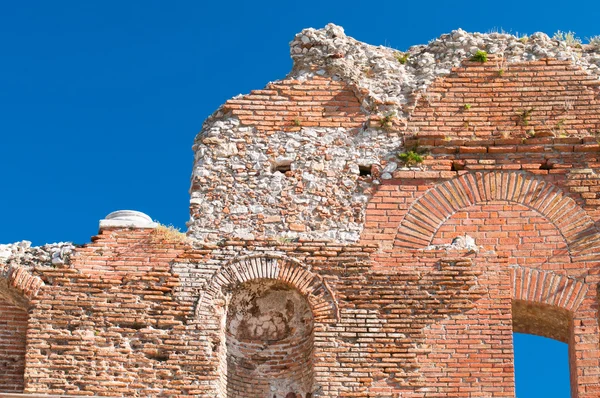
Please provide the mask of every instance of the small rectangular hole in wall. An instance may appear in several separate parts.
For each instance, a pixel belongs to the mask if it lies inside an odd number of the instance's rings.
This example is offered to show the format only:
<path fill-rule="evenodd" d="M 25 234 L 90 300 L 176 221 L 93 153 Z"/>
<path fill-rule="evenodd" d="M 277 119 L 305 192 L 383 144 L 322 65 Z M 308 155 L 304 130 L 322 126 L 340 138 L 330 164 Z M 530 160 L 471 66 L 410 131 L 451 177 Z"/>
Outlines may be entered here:
<path fill-rule="evenodd" d="M 272 171 L 272 172 L 276 172 L 278 171 L 284 174 L 289 171 L 291 171 L 291 161 L 281 161 L 273 164 Z"/>
<path fill-rule="evenodd" d="M 465 169 L 465 165 L 463 162 L 459 162 L 455 161 L 452 163 L 451 170 L 452 171 L 458 171 L 463 170 Z"/>
<path fill-rule="evenodd" d="M 276 166 L 274 167 L 274 171 L 278 171 L 282 173 L 287 173 L 285 172 L 291 171 L 291 165 L 287 164 L 289 165 L 282 165 Z"/>
<path fill-rule="evenodd" d="M 371 176 L 371 170 L 372 166 L 370 165 L 359 165 L 359 175 L 362 176 Z"/>

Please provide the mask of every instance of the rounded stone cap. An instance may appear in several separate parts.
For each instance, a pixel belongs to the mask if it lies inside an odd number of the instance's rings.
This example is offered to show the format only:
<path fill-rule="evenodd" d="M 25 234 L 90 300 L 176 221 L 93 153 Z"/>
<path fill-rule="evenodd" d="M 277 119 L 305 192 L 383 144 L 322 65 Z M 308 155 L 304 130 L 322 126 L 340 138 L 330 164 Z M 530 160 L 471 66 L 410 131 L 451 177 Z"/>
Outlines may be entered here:
<path fill-rule="evenodd" d="M 107 228 L 121 227 L 144 228 L 155 228 L 158 224 L 152 221 L 150 217 L 144 213 L 132 210 L 120 210 L 109 213 L 103 220 L 100 220 L 100 229 Z"/>

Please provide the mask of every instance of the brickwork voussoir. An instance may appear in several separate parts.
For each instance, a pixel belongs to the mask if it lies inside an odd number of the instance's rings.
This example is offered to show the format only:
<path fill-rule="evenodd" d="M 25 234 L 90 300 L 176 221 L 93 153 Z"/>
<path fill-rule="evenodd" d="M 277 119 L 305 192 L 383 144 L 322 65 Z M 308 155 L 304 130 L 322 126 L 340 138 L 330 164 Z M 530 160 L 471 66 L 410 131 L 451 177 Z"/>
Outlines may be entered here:
<path fill-rule="evenodd" d="M 339 319 L 339 314 L 337 304 L 332 292 L 323 278 L 313 273 L 302 264 L 296 260 L 275 254 L 264 253 L 260 254 L 244 256 L 229 262 L 217 271 L 210 279 L 196 306 L 196 314 L 200 316 L 207 313 L 207 309 L 211 307 L 213 301 L 220 296 L 222 287 L 231 286 L 258 279 L 272 279 L 284 282 L 294 287 L 304 295 L 310 297 L 311 306 L 319 309 L 319 320 L 323 321 Z"/>

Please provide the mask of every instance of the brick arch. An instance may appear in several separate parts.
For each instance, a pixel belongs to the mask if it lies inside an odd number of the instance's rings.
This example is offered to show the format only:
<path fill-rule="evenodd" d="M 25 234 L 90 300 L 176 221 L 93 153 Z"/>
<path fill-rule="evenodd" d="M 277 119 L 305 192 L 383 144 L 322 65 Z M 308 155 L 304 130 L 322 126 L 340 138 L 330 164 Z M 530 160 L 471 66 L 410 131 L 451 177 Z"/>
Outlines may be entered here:
<path fill-rule="evenodd" d="M 510 271 L 511 285 L 511 312 L 513 332 L 531 334 L 553 339 L 571 345 L 573 341 L 573 321 L 588 293 L 589 285 L 582 281 L 577 279 L 547 271 L 525 267 L 512 267 Z"/>
<path fill-rule="evenodd" d="M 12 265 L 0 265 L 0 292 L 16 306 L 25 309 L 29 308 L 31 300 L 38 294 L 40 290 L 45 284 L 39 276 L 32 275 L 30 270 L 25 267 Z"/>
<path fill-rule="evenodd" d="M 588 285 L 582 281 L 564 275 L 560 275 L 553 272 L 531 268 L 523 267 L 512 267 L 510 271 L 512 299 L 538 303 L 563 309 L 571 313 L 576 313 L 587 293 Z"/>
<path fill-rule="evenodd" d="M 25 267 L 5 264 L 0 264 L 0 391 L 7 392 L 22 393 L 25 385 L 26 348 L 27 346 L 26 337 L 28 326 L 28 311 L 31 305 L 31 301 L 38 293 L 44 283 L 39 277 L 31 274 L 31 270 Z"/>
<path fill-rule="evenodd" d="M 536 211 L 549 220 L 562 235 L 569 248 L 570 254 L 580 254 L 589 253 L 591 248 L 596 247 L 598 243 L 597 229 L 591 217 L 571 198 L 565 195 L 561 189 L 540 177 L 520 172 L 494 172 L 484 173 L 479 172 L 465 174 L 454 179 L 441 183 L 430 189 L 412 204 L 400 225 L 395 240 L 395 246 L 408 249 L 416 249 L 428 246 L 439 228 L 455 213 L 470 206 L 496 200 L 500 200 L 522 205 Z"/>
<path fill-rule="evenodd" d="M 223 290 L 248 281 L 259 279 L 271 279 L 280 281 L 294 287 L 307 298 L 312 310 L 315 321 L 337 321 L 339 317 L 339 312 L 336 300 L 331 290 L 324 279 L 317 274 L 312 272 L 309 268 L 297 260 L 275 254 L 258 254 L 239 257 L 225 264 L 213 274 L 197 303 L 196 310 L 196 316 L 200 317 L 212 314 L 212 304 L 214 300 L 222 295 Z"/>

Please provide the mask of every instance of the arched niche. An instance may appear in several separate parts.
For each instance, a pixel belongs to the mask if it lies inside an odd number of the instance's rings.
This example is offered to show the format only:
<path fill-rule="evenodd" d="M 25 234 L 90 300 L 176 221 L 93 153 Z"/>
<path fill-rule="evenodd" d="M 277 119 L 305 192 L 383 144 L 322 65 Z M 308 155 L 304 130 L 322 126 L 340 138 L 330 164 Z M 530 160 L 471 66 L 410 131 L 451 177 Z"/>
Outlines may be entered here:
<path fill-rule="evenodd" d="M 216 394 L 219 398 L 242 398 L 251 397 L 282 398 L 309 398 L 318 389 L 314 374 L 324 370 L 315 357 L 315 332 L 339 320 L 338 306 L 334 295 L 325 280 L 306 265 L 292 258 L 276 254 L 262 254 L 241 256 L 223 264 L 209 279 L 196 306 L 196 314 L 198 321 L 216 332 L 212 350 L 218 359 Z"/>
<path fill-rule="evenodd" d="M 24 376 L 26 352 L 26 337 L 28 321 L 28 314 L 27 310 L 17 305 L 4 291 L 0 290 L 0 393 L 22 393 L 24 389 Z"/>
<path fill-rule="evenodd" d="M 211 277 L 205 287 L 196 305 L 196 315 L 200 320 L 213 318 L 215 314 L 215 304 L 220 301 L 222 296 L 238 285 L 256 279 L 268 279 L 277 280 L 294 287 L 307 298 L 316 320 L 323 323 L 331 323 L 340 319 L 336 300 L 326 281 L 319 275 L 311 271 L 309 267 L 294 259 L 276 254 L 259 254 L 238 257 L 220 267 Z"/>
<path fill-rule="evenodd" d="M 280 281 L 269 279 L 257 279 L 240 284 L 232 291 L 228 302 L 225 326 L 225 349 L 223 361 L 226 369 L 226 398 L 250 398 L 260 397 L 271 398 L 310 397 L 313 391 L 314 377 L 313 370 L 314 318 L 308 301 L 297 289 Z"/>
<path fill-rule="evenodd" d="M 6 265 L 0 264 L 0 392 L 6 392 L 10 393 L 23 392 L 25 383 L 24 376 L 26 361 L 26 336 L 28 324 L 28 312 L 32 300 L 45 284 L 39 277 L 32 274 L 31 269 L 17 265 Z"/>

